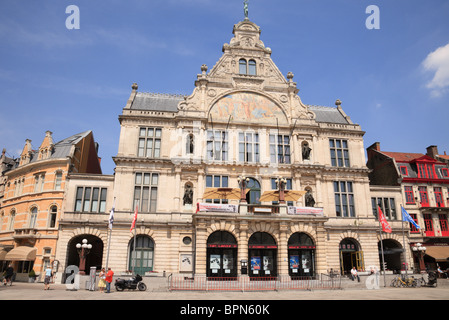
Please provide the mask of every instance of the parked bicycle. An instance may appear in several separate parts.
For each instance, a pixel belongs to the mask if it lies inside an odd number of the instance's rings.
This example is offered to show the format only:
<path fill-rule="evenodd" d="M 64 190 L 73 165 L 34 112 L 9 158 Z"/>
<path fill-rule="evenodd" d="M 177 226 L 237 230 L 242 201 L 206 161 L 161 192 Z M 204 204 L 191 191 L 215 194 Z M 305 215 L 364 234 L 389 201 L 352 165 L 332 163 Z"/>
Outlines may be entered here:
<path fill-rule="evenodd" d="M 403 276 L 397 276 L 397 277 L 393 279 L 390 285 L 390 286 L 395 287 L 412 287 L 414 288 L 418 286 L 418 282 L 413 276 L 405 278 L 407 277 Z"/>

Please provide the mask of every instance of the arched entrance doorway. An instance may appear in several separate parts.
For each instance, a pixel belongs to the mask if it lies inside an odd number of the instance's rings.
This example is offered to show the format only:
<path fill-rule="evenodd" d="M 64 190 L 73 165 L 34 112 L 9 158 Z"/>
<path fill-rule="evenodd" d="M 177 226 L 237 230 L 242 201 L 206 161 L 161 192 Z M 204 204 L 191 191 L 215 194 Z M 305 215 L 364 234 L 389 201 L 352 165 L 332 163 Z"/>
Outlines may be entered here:
<path fill-rule="evenodd" d="M 315 245 L 311 237 L 304 233 L 295 233 L 289 238 L 288 243 L 289 267 L 289 274 L 293 279 L 296 277 L 305 277 L 303 276 L 313 277 L 315 274 Z"/>
<path fill-rule="evenodd" d="M 227 277 L 237 277 L 237 242 L 235 238 L 231 233 L 224 231 L 216 231 L 209 236 L 207 242 L 207 276 L 220 278 Z"/>
<path fill-rule="evenodd" d="M 128 268 L 135 274 L 143 275 L 147 272 L 153 271 L 154 263 L 154 242 L 152 238 L 146 235 L 136 235 L 136 244 L 134 248 L 134 238 L 131 239 L 129 243 L 129 259 Z"/>
<path fill-rule="evenodd" d="M 277 276 L 277 247 L 275 239 L 269 234 L 265 232 L 255 232 L 250 238 L 248 243 L 249 247 L 249 259 L 250 263 L 249 274 L 250 277 L 273 277 Z"/>
<path fill-rule="evenodd" d="M 261 189 L 260 184 L 257 180 L 253 178 L 249 178 L 249 180 L 247 183 L 246 188 L 250 190 L 246 193 L 246 200 L 248 204 L 260 204 Z"/>
<path fill-rule="evenodd" d="M 341 274 L 350 274 L 351 269 L 355 266 L 357 270 L 364 270 L 364 262 L 363 253 L 361 250 L 360 246 L 356 240 L 351 238 L 344 238 L 340 243 L 340 262 Z"/>
<path fill-rule="evenodd" d="M 403 250 L 401 244 L 394 240 L 390 239 L 384 239 L 381 246 L 380 240 L 378 244 L 379 255 L 379 259 L 381 267 L 381 270 L 383 270 L 382 263 L 382 245 L 383 247 L 384 261 L 386 265 L 386 270 L 391 270 L 395 273 L 400 273 L 402 266 L 402 257 L 401 257 Z"/>
<path fill-rule="evenodd" d="M 68 245 L 68 250 L 67 263 L 66 267 L 73 265 L 78 267 L 80 263 L 80 259 L 77 247 L 75 246 L 79 243 L 82 243 L 83 239 L 86 239 L 88 244 L 93 245 L 86 257 L 85 270 L 86 275 L 90 273 L 90 268 L 95 266 L 97 271 L 101 269 L 102 265 L 103 255 L 103 251 L 104 245 L 102 240 L 96 236 L 87 234 L 77 236 L 71 239 Z"/>

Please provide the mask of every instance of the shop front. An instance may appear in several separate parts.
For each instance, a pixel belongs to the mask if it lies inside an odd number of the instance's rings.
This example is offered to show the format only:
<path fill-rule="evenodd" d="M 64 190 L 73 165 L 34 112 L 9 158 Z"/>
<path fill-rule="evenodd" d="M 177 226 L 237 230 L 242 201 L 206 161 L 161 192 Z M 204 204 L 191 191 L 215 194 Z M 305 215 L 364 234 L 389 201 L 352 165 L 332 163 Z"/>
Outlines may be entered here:
<path fill-rule="evenodd" d="M 303 233 L 294 233 L 289 239 L 288 244 L 289 266 L 289 274 L 292 279 L 306 277 L 315 277 L 315 245 L 313 241 L 307 234 Z"/>
<path fill-rule="evenodd" d="M 207 276 L 210 280 L 214 279 L 217 280 L 237 277 L 237 241 L 231 233 L 224 231 L 216 231 L 210 235 L 207 241 Z"/>
<path fill-rule="evenodd" d="M 248 243 L 250 268 L 249 269 L 249 276 L 252 278 L 277 277 L 277 246 L 274 238 L 270 234 L 263 232 L 255 232 L 250 238 Z"/>

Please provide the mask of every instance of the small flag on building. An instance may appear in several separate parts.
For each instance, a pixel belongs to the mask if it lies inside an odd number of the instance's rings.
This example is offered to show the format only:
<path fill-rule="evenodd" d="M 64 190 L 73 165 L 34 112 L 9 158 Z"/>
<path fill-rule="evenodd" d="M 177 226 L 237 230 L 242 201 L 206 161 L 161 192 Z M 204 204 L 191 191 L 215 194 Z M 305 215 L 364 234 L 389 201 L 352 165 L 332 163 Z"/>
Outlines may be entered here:
<path fill-rule="evenodd" d="M 112 228 L 114 220 L 114 205 L 111 209 L 109 219 L 109 229 L 112 230 Z"/>
<path fill-rule="evenodd" d="M 134 217 L 132 223 L 132 225 L 130 231 L 132 231 L 135 227 L 135 226 L 137 219 L 138 210 L 138 206 L 136 205 L 135 211 L 134 213 Z"/>
<path fill-rule="evenodd" d="M 380 207 L 381 206 L 378 206 L 379 220 L 382 227 L 382 230 L 387 233 L 391 233 L 392 231 L 391 227 L 388 223 Z"/>
<path fill-rule="evenodd" d="M 402 216 L 402 220 L 410 223 L 416 227 L 414 228 L 420 229 L 419 225 L 417 225 L 417 224 L 414 220 L 405 209 L 401 206 Z"/>

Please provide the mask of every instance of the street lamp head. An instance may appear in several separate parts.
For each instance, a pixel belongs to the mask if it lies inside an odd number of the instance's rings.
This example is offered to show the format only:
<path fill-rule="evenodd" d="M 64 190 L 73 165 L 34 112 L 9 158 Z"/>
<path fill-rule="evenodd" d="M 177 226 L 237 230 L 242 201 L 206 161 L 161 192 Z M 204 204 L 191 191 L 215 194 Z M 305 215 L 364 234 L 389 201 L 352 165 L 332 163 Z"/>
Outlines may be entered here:
<path fill-rule="evenodd" d="M 87 239 L 83 239 L 82 242 L 84 244 L 86 244 L 88 242 Z"/>
<path fill-rule="evenodd" d="M 81 248 L 81 244 L 79 242 L 77 245 L 76 243 L 76 248 L 79 249 Z"/>
<path fill-rule="evenodd" d="M 91 244 L 88 244 L 87 247 L 89 250 L 93 247 L 92 246 Z"/>

